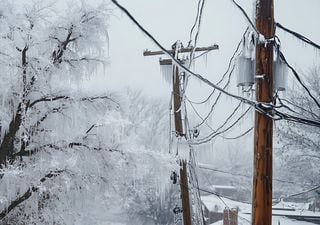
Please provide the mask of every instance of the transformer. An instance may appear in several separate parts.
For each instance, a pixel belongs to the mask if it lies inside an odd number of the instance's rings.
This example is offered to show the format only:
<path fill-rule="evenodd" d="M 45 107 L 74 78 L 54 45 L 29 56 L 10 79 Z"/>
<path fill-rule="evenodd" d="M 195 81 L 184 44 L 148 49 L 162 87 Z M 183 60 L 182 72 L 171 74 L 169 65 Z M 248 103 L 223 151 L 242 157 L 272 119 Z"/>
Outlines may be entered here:
<path fill-rule="evenodd" d="M 254 61 L 251 60 L 251 58 L 248 58 L 243 55 L 242 55 L 238 57 L 237 62 L 237 76 L 238 74 L 237 81 L 237 87 L 241 87 L 239 86 L 246 87 L 251 87 L 254 83 Z"/>
<path fill-rule="evenodd" d="M 273 81 L 274 91 L 285 91 L 287 84 L 288 71 L 288 67 L 285 62 L 284 63 L 281 59 L 277 59 L 274 63 L 274 77 Z"/>

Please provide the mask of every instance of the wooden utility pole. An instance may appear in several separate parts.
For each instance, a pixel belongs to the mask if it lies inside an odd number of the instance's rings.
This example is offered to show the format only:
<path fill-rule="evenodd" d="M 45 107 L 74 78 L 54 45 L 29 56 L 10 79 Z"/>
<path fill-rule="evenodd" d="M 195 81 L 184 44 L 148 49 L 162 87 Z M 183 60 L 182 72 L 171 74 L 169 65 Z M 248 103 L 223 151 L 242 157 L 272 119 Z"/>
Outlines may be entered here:
<path fill-rule="evenodd" d="M 173 105 L 174 115 L 175 129 L 176 137 L 183 137 L 187 138 L 183 128 L 183 124 L 181 112 L 181 107 L 182 103 L 181 101 L 182 97 L 181 92 L 181 88 L 179 67 L 174 65 L 173 68 Z M 186 160 L 180 160 L 180 187 L 181 191 L 182 207 L 183 219 L 184 225 L 192 225 L 192 219 L 189 192 L 188 183 L 187 164 Z M 179 60 L 177 55 L 174 54 L 179 53 L 187 53 L 193 51 L 191 47 L 186 48 L 181 48 L 177 50 L 175 49 L 167 50 L 168 53 Z M 194 49 L 195 52 L 202 51 L 209 51 L 213 50 L 218 49 L 218 45 L 212 45 L 212 46 L 200 48 L 196 48 Z M 143 53 L 144 56 L 152 56 L 166 54 L 161 51 L 148 51 L 148 50 Z M 160 65 L 172 65 L 172 59 L 165 59 L 160 61 Z"/>
<path fill-rule="evenodd" d="M 272 225 L 272 154 L 273 138 L 273 120 L 262 113 L 255 111 L 255 118 L 254 143 L 254 172 L 253 177 L 252 208 L 252 225 Z M 273 39 L 275 30 L 274 25 L 274 5 L 273 0 L 256 0 L 256 28 L 259 33 L 264 36 L 265 41 L 260 40 L 264 38 L 259 38 L 256 48 L 256 75 L 264 78 L 256 80 L 256 100 L 261 103 L 273 103 L 273 53 L 274 49 L 273 44 Z"/>

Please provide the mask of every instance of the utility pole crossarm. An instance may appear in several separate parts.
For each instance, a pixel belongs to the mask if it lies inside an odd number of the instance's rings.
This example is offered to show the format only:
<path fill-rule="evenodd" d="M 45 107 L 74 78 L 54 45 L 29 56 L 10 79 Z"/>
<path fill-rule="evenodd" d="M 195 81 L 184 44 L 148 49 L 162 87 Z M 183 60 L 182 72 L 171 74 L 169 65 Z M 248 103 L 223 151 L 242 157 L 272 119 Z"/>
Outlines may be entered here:
<path fill-rule="evenodd" d="M 216 44 L 215 44 L 208 47 L 198 47 L 194 49 L 195 52 L 203 51 L 207 51 L 218 50 L 219 48 L 220 47 Z M 152 51 L 146 50 L 143 52 L 143 56 L 151 56 L 162 55 L 166 53 L 162 51 Z M 185 47 L 187 48 L 182 48 L 177 52 L 180 53 L 185 53 L 193 51 L 193 49 L 192 47 Z M 172 49 L 166 51 L 170 54 L 174 54 L 176 50 Z"/>

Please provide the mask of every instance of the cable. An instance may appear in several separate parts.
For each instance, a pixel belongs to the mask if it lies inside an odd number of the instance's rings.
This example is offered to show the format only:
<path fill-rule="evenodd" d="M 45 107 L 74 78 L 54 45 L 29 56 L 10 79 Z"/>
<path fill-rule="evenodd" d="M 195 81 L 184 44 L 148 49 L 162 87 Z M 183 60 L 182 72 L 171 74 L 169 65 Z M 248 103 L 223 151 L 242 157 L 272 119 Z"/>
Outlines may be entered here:
<path fill-rule="evenodd" d="M 226 71 L 221 78 L 216 84 L 216 85 L 220 85 L 220 84 L 224 79 L 227 75 L 230 69 L 234 62 L 235 56 L 236 58 L 237 53 L 239 50 L 245 36 L 249 29 L 249 27 L 248 26 L 243 34 L 242 38 L 237 45 L 237 46 L 233 54 L 228 63 L 228 66 Z M 214 89 L 206 99 L 200 102 L 190 101 L 194 104 L 203 104 L 208 101 L 215 92 L 216 89 Z M 241 52 L 237 55 L 241 54 Z"/>
<path fill-rule="evenodd" d="M 216 85 L 207 79 L 203 77 L 199 74 L 195 73 L 190 70 L 185 66 L 182 64 L 167 51 L 149 32 L 139 24 L 137 20 L 130 14 L 128 10 L 118 3 L 117 0 L 111 0 L 121 11 L 125 13 L 132 22 L 149 38 L 171 59 L 174 64 L 191 75 L 195 77 L 209 86 L 216 89 L 221 92 L 246 104 L 254 107 L 256 111 L 262 113 L 268 117 L 271 118 L 275 120 L 286 119 L 286 120 L 298 122 L 307 124 L 308 121 L 304 120 L 305 119 L 300 120 L 297 118 L 293 119 L 288 117 L 288 115 L 285 115 L 278 112 L 278 118 L 275 118 L 271 110 L 274 106 L 270 103 L 259 103 L 231 93 Z M 319 126 L 320 128 L 320 122 L 318 122 L 312 123 L 312 120 L 311 123 L 314 126 Z"/>
<path fill-rule="evenodd" d="M 246 12 L 235 0 L 231 0 L 237 7 L 242 13 L 245 17 L 246 19 L 249 23 L 256 33 L 256 34 L 260 34 L 259 33 L 254 24 L 251 20 L 247 13 Z"/>
<path fill-rule="evenodd" d="M 290 65 L 281 51 L 279 51 L 280 55 L 280 58 L 283 60 L 293 73 L 296 79 L 307 92 L 309 96 L 310 96 L 319 108 L 320 108 L 320 104 L 317 100 L 312 94 L 310 90 L 308 88 L 302 81 L 299 75 L 295 69 Z"/>
<path fill-rule="evenodd" d="M 289 195 L 290 196 L 285 196 L 284 198 L 294 197 L 297 196 L 311 192 L 316 190 L 320 188 L 320 185 L 318 185 L 308 190 L 303 191 L 298 193 Z"/>
<path fill-rule="evenodd" d="M 211 171 L 226 174 L 234 176 L 244 177 L 245 178 L 252 179 L 252 176 L 246 175 L 244 174 L 234 173 L 227 171 L 222 170 L 214 168 L 213 168 L 203 165 L 200 164 L 198 167 L 202 169 L 210 170 Z M 277 182 L 290 184 L 295 185 L 299 185 L 301 187 L 306 187 L 306 185 L 301 183 L 298 183 L 291 181 L 275 178 L 272 179 L 272 180 Z"/>
<path fill-rule="evenodd" d="M 200 31 L 202 17 L 205 1 L 206 0 L 199 0 L 198 2 L 197 13 L 196 18 L 194 24 L 191 29 L 190 34 L 190 39 L 188 45 L 189 46 L 191 46 L 192 39 L 192 35 L 195 28 L 198 23 L 197 30 L 195 37 L 194 45 L 191 52 L 190 56 L 192 56 L 196 47 Z M 192 59 L 192 57 L 189 58 Z"/>
<path fill-rule="evenodd" d="M 299 113 L 293 110 L 288 106 L 283 103 L 284 102 L 286 102 L 291 105 L 297 108 L 298 108 L 298 109 L 310 114 L 313 118 L 319 118 L 319 116 L 314 113 L 313 112 L 306 109 L 298 105 L 293 103 L 294 102 L 289 101 L 289 100 L 278 97 L 277 99 L 278 99 L 281 105 L 287 108 L 291 111 L 291 110 L 296 113 L 299 114 Z"/>
<path fill-rule="evenodd" d="M 312 41 L 308 38 L 303 35 L 291 30 L 288 28 L 284 26 L 277 22 L 276 25 L 278 27 L 287 32 L 291 34 L 302 41 L 318 49 L 320 49 L 320 45 L 319 45 Z"/>
<path fill-rule="evenodd" d="M 186 97 L 186 98 L 190 105 L 193 110 L 198 117 L 203 121 L 204 120 L 202 116 L 200 114 L 196 109 L 191 101 Z M 214 130 L 206 121 L 205 124 L 211 131 L 215 131 Z"/>
<path fill-rule="evenodd" d="M 202 122 L 197 125 L 196 124 L 196 128 L 200 127 L 204 122 L 206 122 L 209 117 L 210 117 L 213 112 L 214 108 L 218 102 L 222 94 L 221 92 L 220 92 L 217 97 L 215 101 L 211 106 L 211 108 L 209 112 L 202 121 Z M 227 88 L 228 84 L 229 85 L 231 81 L 231 76 L 235 68 L 235 66 L 234 66 L 231 71 L 230 71 L 228 80 L 226 84 L 224 85 L 223 89 Z"/>
<path fill-rule="evenodd" d="M 198 2 L 197 11 L 196 18 L 194 23 L 190 31 L 188 46 L 190 46 L 192 41 L 192 35 L 195 28 L 197 24 L 199 17 L 201 13 L 200 10 L 201 6 L 201 2 L 203 1 L 199 0 Z"/>
<path fill-rule="evenodd" d="M 228 127 L 222 131 L 218 132 L 214 132 L 209 135 L 206 137 L 196 141 L 197 142 L 193 142 L 192 145 L 198 145 L 206 143 L 210 141 L 217 136 L 221 134 L 226 132 L 235 126 L 245 115 L 249 112 L 251 108 L 250 107 L 241 115 L 240 116 L 240 117 Z"/>
<path fill-rule="evenodd" d="M 143 28 L 140 24 L 131 14 L 128 10 L 118 3 L 117 0 L 111 0 L 120 10 L 124 12 L 137 27 L 149 38 L 153 41 L 155 45 L 161 49 L 170 59 L 172 59 L 173 63 L 181 69 L 192 75 L 209 86 L 210 86 L 229 96 L 245 103 L 249 105 L 254 106 L 258 104 L 254 101 L 245 98 L 228 92 L 224 90 L 199 74 L 195 73 L 190 70 L 170 54 L 144 27 Z"/>
<path fill-rule="evenodd" d="M 235 137 L 221 137 L 224 139 L 229 140 L 233 140 L 241 138 L 245 136 L 251 132 L 254 128 L 255 127 L 252 127 L 243 133 Z"/>

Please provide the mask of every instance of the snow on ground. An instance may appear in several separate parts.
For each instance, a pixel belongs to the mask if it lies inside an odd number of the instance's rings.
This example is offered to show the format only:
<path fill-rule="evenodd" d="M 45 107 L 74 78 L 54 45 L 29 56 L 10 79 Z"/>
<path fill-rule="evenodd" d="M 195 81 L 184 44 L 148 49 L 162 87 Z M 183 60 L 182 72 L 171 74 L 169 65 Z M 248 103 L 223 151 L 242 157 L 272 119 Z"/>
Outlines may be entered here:
<path fill-rule="evenodd" d="M 249 221 L 251 221 L 251 204 L 240 202 L 235 201 L 225 198 L 220 198 L 214 195 L 210 195 L 206 196 L 202 196 L 201 199 L 205 206 L 211 211 L 222 212 L 227 206 L 230 208 L 239 208 L 239 215 L 238 219 L 239 225 L 243 225 L 250 224 Z M 300 203 L 293 203 L 281 202 L 274 206 L 276 208 L 290 209 L 292 210 L 273 210 L 273 214 L 285 215 L 293 215 L 314 216 L 320 216 L 320 212 L 314 212 L 306 210 L 307 205 Z M 283 216 L 273 216 L 272 221 L 272 225 L 314 225 L 314 223 L 299 221 L 287 218 Z M 223 221 L 218 221 L 210 225 L 223 225 Z M 293 212 L 292 209 L 295 209 Z"/>

